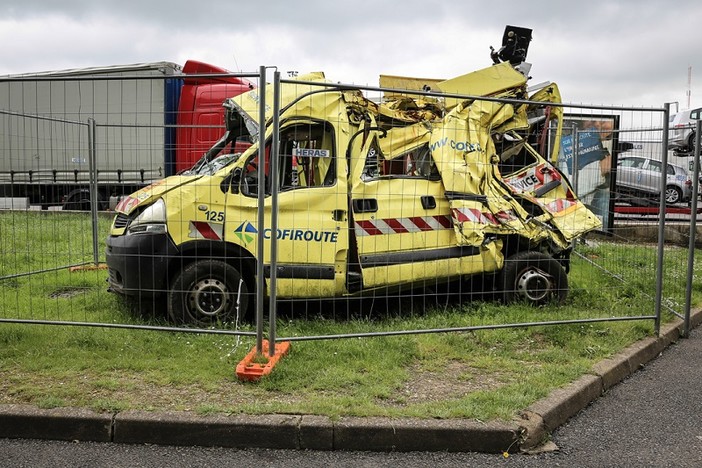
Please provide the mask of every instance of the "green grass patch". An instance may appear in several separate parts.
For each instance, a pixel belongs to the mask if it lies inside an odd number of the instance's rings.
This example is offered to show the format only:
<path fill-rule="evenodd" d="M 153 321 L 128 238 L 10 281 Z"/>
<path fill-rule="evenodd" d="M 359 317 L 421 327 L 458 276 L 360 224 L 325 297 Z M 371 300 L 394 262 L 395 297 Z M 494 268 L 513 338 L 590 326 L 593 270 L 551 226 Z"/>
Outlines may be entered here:
<path fill-rule="evenodd" d="M 594 363 L 653 333 L 653 322 L 648 320 L 524 327 L 429 334 L 294 342 L 290 354 L 283 358 L 270 376 L 257 383 L 238 382 L 234 369 L 255 343 L 252 339 L 232 336 L 53 325 L 0 324 L 0 403 L 24 403 L 46 408 L 77 406 L 102 411 L 121 411 L 130 409 L 191 411 L 200 414 L 227 413 L 305 413 L 331 416 L 377 416 L 439 418 L 509 419 L 531 403 L 589 372 Z M 280 317 L 277 327 L 279 337 L 292 337 L 542 322 L 546 321 L 649 316 L 654 314 L 656 247 L 592 241 L 577 247 L 569 277 L 571 292 L 565 305 L 537 308 L 478 301 L 468 296 L 430 302 L 418 296 L 408 297 L 401 303 L 352 312 L 338 303 L 326 314 L 297 305 Z M 93 262 L 90 218 L 82 214 L 0 213 L 0 318 L 11 319 L 158 325 L 167 324 L 163 318 L 136 314 L 120 298 L 106 291 L 105 270 L 68 271 L 64 266 Z M 684 302 L 687 249 L 667 247 L 664 260 L 664 305 L 681 313 Z M 695 280 L 692 295 L 694 305 L 702 301 L 701 281 Z M 110 219 L 100 217 L 100 252 Z M 695 263 L 694 278 L 700 278 L 700 269 Z M 666 308 L 665 320 L 673 319 Z"/>

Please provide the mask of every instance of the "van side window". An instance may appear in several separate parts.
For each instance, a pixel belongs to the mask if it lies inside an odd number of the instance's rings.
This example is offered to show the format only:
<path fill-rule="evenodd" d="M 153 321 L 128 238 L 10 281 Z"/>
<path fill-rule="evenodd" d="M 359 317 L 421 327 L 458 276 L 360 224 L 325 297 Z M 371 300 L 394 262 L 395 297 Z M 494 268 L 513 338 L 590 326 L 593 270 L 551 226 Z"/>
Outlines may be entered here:
<path fill-rule="evenodd" d="M 385 161 L 376 139 L 374 139 L 371 144 L 367 153 L 361 177 L 364 181 L 375 179 L 381 175 L 381 161 Z"/>
<path fill-rule="evenodd" d="M 306 121 L 302 123 L 290 123 L 284 124 L 280 132 L 278 166 L 278 181 L 279 192 L 300 188 L 335 185 L 336 179 L 336 159 L 332 126 L 327 123 Z M 245 166 L 244 181 L 244 193 L 251 195 L 257 194 L 258 156 L 255 154 L 250 157 Z M 266 194 L 270 193 L 270 168 L 271 140 L 266 143 L 266 164 L 265 168 L 266 182 Z"/>
<path fill-rule="evenodd" d="M 432 180 L 440 180 L 441 176 L 434 161 L 428 143 L 400 154 L 389 157 L 381 152 L 377 145 L 373 144 L 366 157 L 366 161 L 362 175 L 364 180 L 379 178 L 401 177 L 406 178 L 418 178 Z"/>
<path fill-rule="evenodd" d="M 291 125 L 284 128 L 280 134 L 279 174 L 281 191 L 300 187 L 313 187 L 334 185 L 336 179 L 334 145 L 333 134 L 331 126 L 325 123 L 305 123 Z"/>
<path fill-rule="evenodd" d="M 408 177 L 429 179 L 430 180 L 440 180 L 440 174 L 434 161 L 428 143 L 394 157 L 390 160 L 384 161 L 383 168 L 383 175 L 400 175 Z"/>
<path fill-rule="evenodd" d="M 504 139 L 496 148 L 500 157 L 498 164 L 498 169 L 503 177 L 517 172 L 537 162 L 537 158 L 532 153 L 528 151 L 523 141 L 511 142 Z"/>

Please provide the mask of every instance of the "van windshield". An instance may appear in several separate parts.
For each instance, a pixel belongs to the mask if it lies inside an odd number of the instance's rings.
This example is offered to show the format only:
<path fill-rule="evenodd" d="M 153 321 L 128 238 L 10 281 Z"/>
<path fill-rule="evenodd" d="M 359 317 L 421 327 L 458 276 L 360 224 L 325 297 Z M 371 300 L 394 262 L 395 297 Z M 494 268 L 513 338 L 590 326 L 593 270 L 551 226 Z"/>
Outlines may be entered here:
<path fill-rule="evenodd" d="M 250 140 L 246 137 L 237 137 L 232 132 L 228 131 L 213 145 L 192 168 L 182 173 L 185 175 L 211 175 L 215 172 L 237 160 L 241 154 L 251 146 Z"/>
<path fill-rule="evenodd" d="M 238 160 L 242 153 L 235 153 L 233 154 L 227 154 L 221 155 L 210 161 L 196 168 L 194 168 L 186 173 L 188 175 L 212 175 L 224 167 L 229 165 Z"/>

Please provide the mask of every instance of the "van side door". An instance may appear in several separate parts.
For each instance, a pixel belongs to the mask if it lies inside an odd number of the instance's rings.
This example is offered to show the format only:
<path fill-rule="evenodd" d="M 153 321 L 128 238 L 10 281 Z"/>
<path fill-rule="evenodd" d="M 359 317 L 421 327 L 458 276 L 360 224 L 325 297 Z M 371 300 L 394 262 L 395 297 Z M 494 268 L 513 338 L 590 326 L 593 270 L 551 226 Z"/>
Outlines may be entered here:
<path fill-rule="evenodd" d="M 352 218 L 351 228 L 355 241 L 359 271 L 362 276 L 362 289 L 368 289 L 438 281 L 458 276 L 469 263 L 463 257 L 476 255 L 477 248 L 456 245 L 451 211 L 439 173 L 434 163 L 428 142 L 391 156 L 383 154 L 376 135 L 361 152 L 362 164 L 355 164 L 356 171 L 352 173 L 351 204 Z"/>
<path fill-rule="evenodd" d="M 261 167 L 257 153 L 251 153 L 243 164 L 239 195 L 231 195 L 227 220 L 232 241 L 246 244 L 248 249 L 255 249 L 255 238 L 262 235 L 265 241 L 264 261 L 266 278 L 270 277 L 271 258 L 270 241 L 274 236 L 277 241 L 277 293 L 279 297 L 331 297 L 343 293 L 346 277 L 346 257 L 348 245 L 346 184 L 339 182 L 339 175 L 346 171 L 345 163 L 339 164 L 335 140 L 334 126 L 327 122 L 310 119 L 291 119 L 281 124 L 278 160 L 278 179 L 277 232 L 271 230 L 271 214 L 274 210 L 270 195 L 272 182 L 270 175 L 271 146 L 270 138 L 266 146 L 265 226 L 261 228 L 257 222 L 258 172 Z"/>

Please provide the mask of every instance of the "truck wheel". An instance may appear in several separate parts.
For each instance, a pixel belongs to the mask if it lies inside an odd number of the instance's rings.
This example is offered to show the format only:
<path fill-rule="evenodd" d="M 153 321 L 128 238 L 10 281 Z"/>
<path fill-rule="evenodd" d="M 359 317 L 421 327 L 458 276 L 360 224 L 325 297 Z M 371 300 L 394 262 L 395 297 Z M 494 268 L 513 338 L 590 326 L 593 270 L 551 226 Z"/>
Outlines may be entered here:
<path fill-rule="evenodd" d="M 168 294 L 167 305 L 169 315 L 174 322 L 184 324 L 204 326 L 237 320 L 237 311 L 239 318 L 243 318 L 248 307 L 249 296 L 247 286 L 238 270 L 228 263 L 216 260 L 200 260 L 187 265 L 176 277 Z"/>
<path fill-rule="evenodd" d="M 90 211 L 91 209 L 91 197 L 89 191 L 85 190 L 75 190 L 68 195 L 62 206 L 63 210 Z M 105 203 L 101 194 L 98 192 L 97 198 L 98 206 L 97 210 L 105 210 Z"/>
<path fill-rule="evenodd" d="M 537 306 L 552 302 L 560 304 L 565 301 L 568 291 L 568 285 L 567 274 L 559 262 L 547 255 L 533 251 L 520 252 L 505 260 L 505 265 L 498 279 L 498 287 L 504 303 L 511 303 L 521 301 Z"/>

